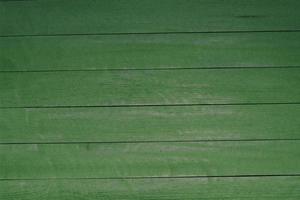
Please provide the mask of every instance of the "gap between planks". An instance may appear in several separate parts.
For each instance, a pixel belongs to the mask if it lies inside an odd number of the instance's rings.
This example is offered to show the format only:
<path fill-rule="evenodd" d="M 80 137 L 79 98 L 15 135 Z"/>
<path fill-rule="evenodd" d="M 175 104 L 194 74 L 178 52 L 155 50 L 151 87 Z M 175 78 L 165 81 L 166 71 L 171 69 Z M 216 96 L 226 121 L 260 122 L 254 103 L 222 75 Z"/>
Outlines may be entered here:
<path fill-rule="evenodd" d="M 182 31 L 178 32 L 174 31 L 175 32 L 124 32 L 112 33 L 114 32 L 108 33 L 71 33 L 51 34 L 24 34 L 16 35 L 18 34 L 12 35 L 0 35 L 0 38 L 9 37 L 53 37 L 60 36 L 58 37 L 64 36 L 68 37 L 69 36 L 87 36 L 108 35 L 157 35 L 178 34 L 202 34 L 221 33 L 219 34 L 228 33 L 266 33 L 287 32 L 300 32 L 300 30 L 296 29 L 293 30 L 289 29 L 283 29 L 281 30 L 247 30 L 243 31 L 243 30 L 222 31 L 195 31 L 191 32 L 187 31 L 187 32 Z"/>
<path fill-rule="evenodd" d="M 277 103 L 271 102 L 267 102 L 269 103 L 228 103 L 224 104 L 220 103 L 214 104 L 213 103 L 209 104 L 192 104 L 194 103 L 186 104 L 132 104 L 112 105 L 71 105 L 51 106 L 12 106 L 0 107 L 0 109 L 43 109 L 56 108 L 54 109 L 61 108 L 99 108 L 106 107 L 110 108 L 129 107 L 177 107 L 182 106 L 180 107 L 201 106 L 249 106 L 258 105 L 256 106 L 263 105 L 299 105 L 300 103 L 300 102 L 275 102 Z"/>
<path fill-rule="evenodd" d="M 63 177 L 43 178 L 0 178 L 0 181 L 30 181 L 59 180 L 127 180 L 148 179 L 203 179 L 224 178 L 249 178 L 253 177 L 257 178 L 276 177 L 300 177 L 300 174 L 244 174 L 240 175 L 234 175 L 214 176 L 201 176 L 194 175 L 196 176 L 138 176 L 118 177 L 83 177 L 77 178 Z"/>
<path fill-rule="evenodd" d="M 195 143 L 216 142 L 262 142 L 283 141 L 300 141 L 300 138 L 291 139 L 285 138 L 271 138 L 273 139 L 267 138 L 263 138 L 265 139 L 225 139 L 205 140 L 155 140 L 127 141 L 81 141 L 51 142 L 4 142 L 0 142 L 0 145 L 35 145 L 33 144 L 42 145 L 54 145 L 67 144 L 65 145 L 72 144 L 129 144 L 150 143 Z"/>
<path fill-rule="evenodd" d="M 191 67 L 171 68 L 144 68 L 146 69 L 138 68 L 117 68 L 111 69 L 107 68 L 101 69 L 68 69 L 48 70 L 18 70 L 12 71 L 4 70 L 0 70 L 0 73 L 49 73 L 54 72 L 52 73 L 63 72 L 91 72 L 96 71 L 94 72 L 100 71 L 98 72 L 105 71 L 155 71 L 176 70 L 219 70 L 217 69 L 224 70 L 230 70 L 234 69 L 238 70 L 255 69 L 294 69 L 300 68 L 300 66 L 296 65 L 294 66 L 256 66 L 238 67 L 240 66 L 234 67 L 230 67 L 226 66 L 222 67 L 197 67 L 195 68 Z"/>

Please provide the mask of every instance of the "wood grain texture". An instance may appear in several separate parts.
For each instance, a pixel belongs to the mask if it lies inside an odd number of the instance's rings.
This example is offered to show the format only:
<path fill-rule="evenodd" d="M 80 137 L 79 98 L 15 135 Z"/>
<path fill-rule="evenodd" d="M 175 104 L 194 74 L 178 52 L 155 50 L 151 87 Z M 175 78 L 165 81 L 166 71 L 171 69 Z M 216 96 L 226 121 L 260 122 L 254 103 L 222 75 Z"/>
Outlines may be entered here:
<path fill-rule="evenodd" d="M 122 180 L 46 180 L 40 181 L 36 180 L 32 181 L 0 181 L 0 198 L 8 200 L 54 200 L 58 199 L 63 200 L 83 200 L 81 199 L 92 200 L 98 199 L 105 200 L 115 199 L 132 200 L 138 199 L 141 200 L 151 200 L 155 199 L 168 200 L 177 200 L 188 199 L 192 200 L 207 199 L 231 199 L 236 200 L 249 199 L 264 200 L 268 199 L 283 200 L 298 200 L 300 197 L 300 177 L 255 177 L 253 178 L 212 178 L 204 179 L 200 178 L 186 179 L 148 179 L 130 180 L 126 179 Z"/>
<path fill-rule="evenodd" d="M 254 199 L 258 200 L 273 199 L 300 200 L 300 86 L 300 0 L 102 0 L 0 1 L 0 200 L 38 200 L 121 199 L 125 200 L 184 199 Z"/>
<path fill-rule="evenodd" d="M 184 176 L 194 175 L 213 176 L 265 174 L 269 175 L 276 174 L 300 174 L 300 141 L 260 141 L 258 142 L 221 142 L 159 143 L 108 144 L 34 144 L 0 145 L 1 178 L 16 179 L 21 178 L 106 178 L 121 177 Z"/>
<path fill-rule="evenodd" d="M 296 69 L 258 69 L 192 70 L 172 70 L 120 71 L 98 72 L 55 72 L 39 73 L 35 72 L 27 73 L 0 73 L 0 107 L 6 107 L 23 106 L 27 107 L 34 106 L 96 106 L 115 105 L 176 104 L 215 104 L 248 103 L 291 103 L 300 101 L 300 68 Z"/>
<path fill-rule="evenodd" d="M 141 33 L 150 32 L 183 32 L 230 31 L 274 30 L 291 30 L 300 29 L 300 25 L 298 22 L 300 15 L 299 11 L 300 5 L 299 0 L 229 0 L 225 1 L 221 0 L 191 0 L 187 1 L 175 0 L 129 0 L 125 1 L 121 0 L 106 0 L 102 1 L 86 0 L 76 0 L 72 1 L 64 0 L 55 0 L 53 1 L 25 1 L 1 2 L 0 7 L 0 26 L 1 27 L 0 35 L 70 34 L 105 33 L 120 33 L 137 32 Z"/>
<path fill-rule="evenodd" d="M 15 143 L 66 142 L 113 142 L 136 141 L 167 141 L 190 140 L 238 140 L 273 139 L 300 139 L 299 128 L 300 130 L 300 105 L 250 105 L 244 106 L 232 105 L 234 106 L 200 106 L 144 107 L 119 107 L 109 108 L 105 107 L 91 108 L 56 108 L 4 109 L 0 109 L 0 126 L 1 130 L 0 139 L 0 143 Z"/>
<path fill-rule="evenodd" d="M 300 69 L 291 68 L 289 69 L 236 69 L 214 70 L 210 69 L 194 70 L 164 70 L 128 71 L 82 72 L 48 72 L 40 73 L 36 72 L 26 73 L 0 73 L 0 106 L 5 107 L 26 106 L 24 107 L 37 106 L 95 106 L 115 105 L 176 104 L 220 104 L 243 103 L 291 103 L 300 101 Z"/>
<path fill-rule="evenodd" d="M 84 70 L 119 69 L 187 68 L 248 67 L 271 67 L 294 66 L 300 66 L 300 42 L 295 42 L 300 40 L 300 33 L 290 33 L 279 32 L 275 33 L 243 33 L 189 34 L 165 34 L 110 35 L 88 36 L 79 36 L 67 37 L 63 36 L 51 37 L 0 38 L 0 45 L 3 50 L 0 54 L 0 71 L 61 70 Z"/>

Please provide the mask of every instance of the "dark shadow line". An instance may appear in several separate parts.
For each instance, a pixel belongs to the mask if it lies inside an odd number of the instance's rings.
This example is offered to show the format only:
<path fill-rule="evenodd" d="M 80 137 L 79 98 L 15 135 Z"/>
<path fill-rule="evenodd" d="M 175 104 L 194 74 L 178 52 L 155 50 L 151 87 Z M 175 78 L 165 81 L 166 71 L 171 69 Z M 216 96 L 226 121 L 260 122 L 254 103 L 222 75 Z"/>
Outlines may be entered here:
<path fill-rule="evenodd" d="M 107 108 L 134 107 L 178 107 L 203 106 L 233 106 L 262 105 L 299 105 L 300 103 L 300 102 L 268 102 L 264 103 L 263 102 L 259 103 L 206 103 L 200 103 L 180 104 L 134 104 L 114 105 L 57 105 L 53 106 L 49 105 L 50 106 L 12 106 L 0 107 L 0 109 L 44 109 L 53 108 L 57 109 L 62 108 L 102 108 L 109 107 Z"/>
<path fill-rule="evenodd" d="M 61 177 L 63 178 L 55 177 L 57 178 L 52 177 L 48 178 L 0 178 L 0 181 L 39 181 L 60 180 L 123 180 L 130 179 L 128 180 L 149 179 L 197 179 L 195 178 L 200 179 L 205 178 L 203 179 L 210 178 L 256 178 L 277 177 L 300 177 L 300 174 L 294 173 L 296 174 L 254 174 L 234 175 L 219 175 L 221 176 L 213 175 L 212 176 L 206 175 L 198 175 L 178 176 L 136 176 L 116 177 L 85 177 L 71 178 L 67 178 Z"/>
<path fill-rule="evenodd" d="M 193 140 L 156 140 L 126 141 L 79 141 L 51 142 L 0 142 L 0 145 L 36 145 L 34 144 L 41 145 L 61 145 L 61 144 L 65 145 L 72 144 L 70 145 L 77 144 L 130 144 L 151 143 L 201 143 L 222 142 L 264 142 L 285 141 L 300 141 L 300 138 L 288 139 L 290 138 L 285 138 L 279 139 L 281 138 L 274 139 L 270 138 L 266 138 L 264 139 L 218 139 L 212 140 L 214 139 Z"/>
<path fill-rule="evenodd" d="M 116 71 L 157 71 L 178 70 L 230 70 L 234 69 L 238 70 L 257 69 L 296 69 L 300 68 L 300 66 L 247 66 L 243 67 L 239 66 L 235 67 L 229 67 L 221 66 L 219 67 L 184 67 L 172 68 L 168 67 L 158 68 L 144 68 L 146 69 L 138 68 L 118 68 L 110 69 L 106 68 L 102 69 L 65 69 L 45 70 L 15 70 L 11 71 L 5 70 L 0 70 L 0 73 L 46 73 L 67 72 L 87 72 Z"/>
<path fill-rule="evenodd" d="M 300 30 L 296 29 L 293 30 L 289 29 L 282 29 L 280 30 L 242 30 L 218 31 L 184 31 L 164 32 L 119 32 L 113 33 L 115 32 L 105 33 L 63 33 L 43 34 L 22 34 L 16 35 L 18 34 L 8 35 L 0 35 L 0 37 L 4 38 L 5 37 L 55 37 L 60 36 L 58 37 L 65 36 L 88 36 L 109 35 L 158 35 L 179 34 L 204 34 L 225 33 L 266 33 L 287 32 L 300 32 Z"/>

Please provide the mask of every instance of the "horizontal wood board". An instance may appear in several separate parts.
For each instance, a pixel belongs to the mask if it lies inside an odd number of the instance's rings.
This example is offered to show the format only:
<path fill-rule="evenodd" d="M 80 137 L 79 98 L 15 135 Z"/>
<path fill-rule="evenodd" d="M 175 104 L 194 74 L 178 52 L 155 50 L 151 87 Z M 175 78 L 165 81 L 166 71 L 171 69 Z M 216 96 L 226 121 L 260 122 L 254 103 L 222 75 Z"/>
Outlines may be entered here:
<path fill-rule="evenodd" d="M 36 72 L 26 73 L 0 73 L 0 107 L 8 107 L 73 106 L 100 106 L 123 105 L 158 105 L 181 104 L 234 104 L 257 103 L 294 103 L 300 102 L 300 68 L 298 69 L 259 69 L 201 70 L 165 70 L 127 71 L 93 72 L 50 72 L 40 73 Z"/>
<path fill-rule="evenodd" d="M 33 37 L 18 38 L 12 37 L 0 37 L 0 44 L 3 50 L 0 54 L 0 71 L 43 71 L 66 70 L 100 70 L 123 69 L 152 69 L 175 68 L 216 68 L 249 67 L 284 67 L 291 66 L 300 67 L 300 41 L 299 43 L 300 33 L 296 32 L 292 33 L 283 32 L 269 33 L 223 33 L 191 34 L 153 34 L 117 35 L 79 36 Z"/>
<path fill-rule="evenodd" d="M 291 139 L 300 139 L 300 120 L 299 116 L 300 112 L 300 105 L 218 105 L 214 106 L 178 106 L 138 107 L 116 107 L 112 108 L 108 107 L 88 108 L 36 108 L 14 109 L 0 109 L 0 126 L 1 130 L 0 139 L 1 143 L 16 143 L 79 142 L 123 142 L 156 141 L 205 140 L 236 140 Z"/>
<path fill-rule="evenodd" d="M 300 158 L 300 141 L 269 141 L 245 142 L 213 142 L 145 143 L 123 144 L 30 144 L 0 145 L 0 156 L 1 168 L 0 179 L 51 178 L 109 178 L 132 177 L 152 177 L 161 176 L 165 177 L 180 176 L 224 176 L 247 175 L 268 175 L 279 174 L 283 175 L 300 174 Z"/>
<path fill-rule="evenodd" d="M 71 1 L 65 0 L 57 0 L 49 1 L 42 0 L 38 1 L 1 1 L 0 8 L 1 9 L 0 16 L 1 36 L 26 35 L 70 34 L 121 33 L 128 33 L 135 32 L 139 33 L 160 32 L 196 32 L 219 31 L 237 31 L 288 30 L 296 30 L 300 29 L 300 24 L 296 22 L 300 17 L 299 9 L 300 3 L 298 0 L 205 0 L 189 0 L 188 2 L 179 0 L 154 0 L 150 1 L 146 0 L 104 0 L 100 1 L 88 0 L 75 0 Z"/>
<path fill-rule="evenodd" d="M 252 177 L 250 178 L 206 178 L 154 179 L 146 179 L 98 180 L 34 180 L 0 181 L 0 195 L 3 199 L 10 200 L 50 200 L 59 199 L 64 200 L 101 199 L 105 200 L 114 199 L 133 200 L 137 199 L 148 200 L 158 199 L 165 200 L 177 200 L 188 199 L 192 200 L 207 199 L 229 199 L 238 200 L 249 199 L 264 200 L 268 199 L 283 200 L 298 200 L 300 197 L 300 177 Z"/>

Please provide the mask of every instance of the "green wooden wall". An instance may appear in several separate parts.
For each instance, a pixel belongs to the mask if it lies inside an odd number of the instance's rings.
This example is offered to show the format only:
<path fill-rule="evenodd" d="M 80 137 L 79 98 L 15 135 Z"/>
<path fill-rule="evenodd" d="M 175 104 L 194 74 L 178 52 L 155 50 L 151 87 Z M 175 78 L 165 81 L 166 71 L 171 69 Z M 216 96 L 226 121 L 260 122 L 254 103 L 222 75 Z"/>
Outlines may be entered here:
<path fill-rule="evenodd" d="M 155 200 L 214 199 L 300 200 L 300 1 L 295 0 L 74 0 L 1 0 L 0 5 L 0 200 L 71 200 L 91 199 Z"/>

